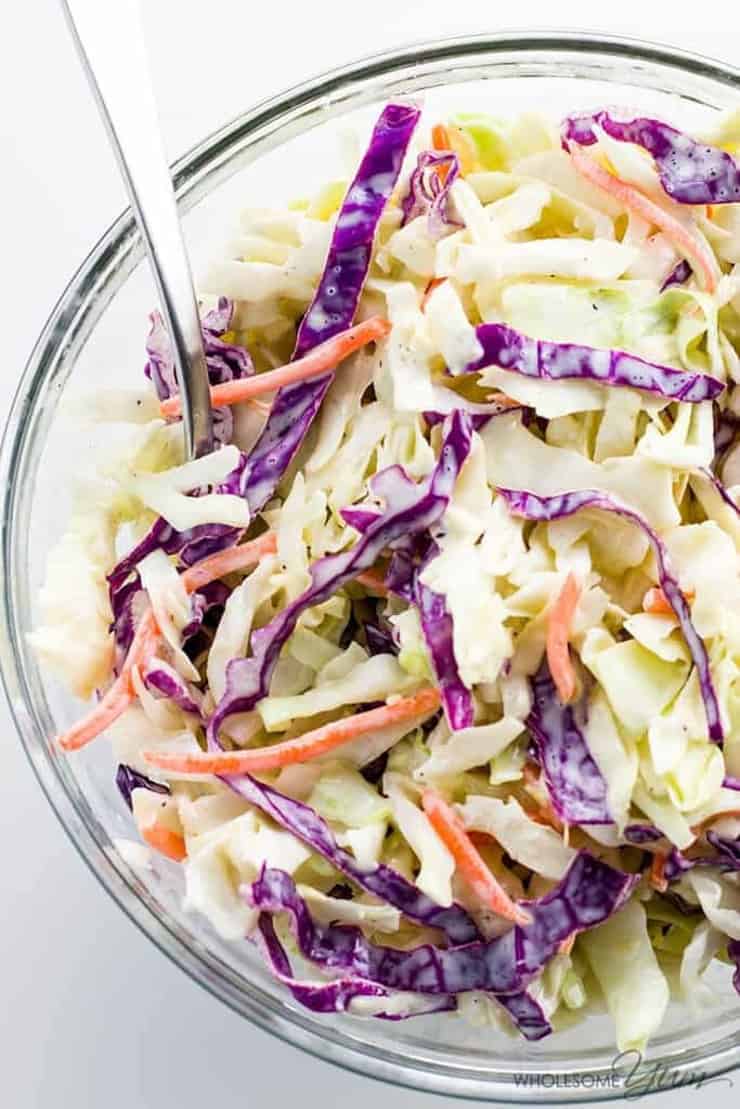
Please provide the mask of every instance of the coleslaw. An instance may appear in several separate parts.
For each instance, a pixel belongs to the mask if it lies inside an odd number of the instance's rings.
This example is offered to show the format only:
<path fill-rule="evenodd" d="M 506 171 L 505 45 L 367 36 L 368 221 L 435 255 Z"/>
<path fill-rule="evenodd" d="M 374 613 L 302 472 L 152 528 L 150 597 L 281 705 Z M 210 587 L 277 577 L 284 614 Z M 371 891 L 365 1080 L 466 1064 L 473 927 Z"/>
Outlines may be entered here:
<path fill-rule="evenodd" d="M 147 343 L 146 392 L 97 394 L 92 416 L 125 425 L 125 441 L 80 491 L 67 532 L 51 553 L 33 642 L 40 659 L 94 706 L 55 742 L 70 754 L 105 733 L 114 748 L 117 785 L 145 845 L 182 871 L 185 903 L 227 941 L 251 943 L 296 1002 L 317 1012 L 397 1019 L 444 1011 L 487 1020 L 534 1041 L 606 1003 L 620 1050 L 643 1049 L 663 1021 L 671 997 L 703 1003 L 707 968 L 725 964 L 728 989 L 740 990 L 740 224 L 739 115 L 727 115 L 708 139 L 696 139 L 661 121 L 605 110 L 571 115 L 560 125 L 530 115 L 508 121 L 468 112 L 430 125 L 414 103 L 390 103 L 380 113 L 353 175 L 283 209 L 247 209 L 231 252 L 213 266 L 204 287 L 203 331 L 214 411 L 215 450 L 183 463 L 177 379 L 165 328 L 155 313 Z"/>

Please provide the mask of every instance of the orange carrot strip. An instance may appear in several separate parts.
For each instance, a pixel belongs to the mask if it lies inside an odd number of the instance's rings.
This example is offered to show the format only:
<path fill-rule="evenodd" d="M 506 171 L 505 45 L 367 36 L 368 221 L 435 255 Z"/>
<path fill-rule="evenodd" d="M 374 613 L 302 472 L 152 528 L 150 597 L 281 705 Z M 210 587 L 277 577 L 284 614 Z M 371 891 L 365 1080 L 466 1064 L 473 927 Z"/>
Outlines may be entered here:
<path fill-rule="evenodd" d="M 569 641 L 573 618 L 580 595 L 580 587 L 574 575 L 569 573 L 564 586 L 549 612 L 546 643 L 546 651 L 549 668 L 562 703 L 567 704 L 573 699 L 576 689 L 576 676 L 569 650 Z"/>
<path fill-rule="evenodd" d="M 576 934 L 574 932 L 562 941 L 558 949 L 559 954 L 568 955 L 572 952 L 576 938 Z"/>
<path fill-rule="evenodd" d="M 422 806 L 430 822 L 444 844 L 450 852 L 460 873 L 483 904 L 502 917 L 518 925 L 531 924 L 531 916 L 511 899 L 487 866 L 469 836 L 460 817 L 437 792 L 427 788 L 422 795 Z"/>
<path fill-rule="evenodd" d="M 464 176 L 475 171 L 478 165 L 476 150 L 473 143 L 463 130 L 454 126 L 446 126 L 442 124 L 436 124 L 432 130 L 432 147 L 438 151 L 451 151 L 457 155 L 461 175 Z M 447 166 L 441 166 L 436 170 L 443 184 L 449 171 Z"/>
<path fill-rule="evenodd" d="M 259 374 L 213 386 L 210 391 L 211 404 L 215 407 L 235 404 L 278 389 L 285 386 L 320 375 L 333 368 L 352 353 L 368 343 L 384 337 L 390 331 L 391 325 L 385 318 L 374 316 L 338 334 L 316 347 L 306 356 L 279 368 Z M 159 408 L 163 417 L 174 417 L 181 414 L 181 399 L 178 394 L 162 402 Z"/>
<path fill-rule="evenodd" d="M 155 821 L 140 828 L 140 835 L 147 844 L 161 854 L 175 861 L 180 862 L 188 856 L 184 838 L 178 833 L 158 822 Z"/>
<path fill-rule="evenodd" d="M 155 652 L 160 638 L 160 634 L 153 613 L 150 609 L 142 618 L 137 629 L 120 673 L 100 701 L 85 717 L 66 732 L 57 737 L 57 742 L 66 751 L 76 750 L 86 745 L 123 713 L 136 697 L 132 682 L 132 672 L 135 667 L 142 666 Z"/>
<path fill-rule="evenodd" d="M 406 698 L 332 722 L 299 737 L 266 747 L 235 751 L 183 754 L 163 752 L 145 752 L 143 757 L 151 766 L 177 773 L 209 773 L 223 775 L 237 775 L 247 772 L 271 770 L 312 760 L 362 735 L 433 711 L 439 706 L 441 698 L 438 689 L 428 687 Z"/>
<path fill-rule="evenodd" d="M 668 882 L 665 876 L 665 868 L 667 860 L 667 855 L 663 852 L 656 852 L 653 856 L 650 869 L 650 875 L 649 879 L 651 886 L 659 892 L 665 892 L 668 888 Z"/>
<path fill-rule="evenodd" d="M 436 277 L 431 279 L 430 279 L 425 288 L 420 307 L 422 312 L 425 312 L 429 299 L 434 290 L 444 283 L 448 279 L 444 277 Z"/>
<path fill-rule="evenodd" d="M 645 613 L 653 614 L 675 616 L 674 611 L 665 595 L 661 587 L 653 587 L 646 592 L 643 601 L 643 609 Z M 695 595 L 693 591 L 688 591 L 683 594 L 686 601 L 692 601 Z"/>
<path fill-rule="evenodd" d="M 276 535 L 272 532 L 268 532 L 250 542 L 221 551 L 196 563 L 183 573 L 182 582 L 187 592 L 192 593 L 229 573 L 248 568 L 258 563 L 264 556 L 275 553 L 277 549 Z"/>
<path fill-rule="evenodd" d="M 432 131 L 432 148 L 438 151 L 451 150 L 452 148 L 447 128 L 444 124 L 438 123 L 433 126 Z"/>
<path fill-rule="evenodd" d="M 149 610 L 143 617 L 137 629 L 120 673 L 100 701 L 86 716 L 57 738 L 59 745 L 66 751 L 77 750 L 93 740 L 122 714 L 135 699 L 136 695 L 132 682 L 132 672 L 135 667 L 142 667 L 155 653 L 161 637 L 153 612 Z M 181 576 L 187 592 L 191 593 L 230 572 L 254 565 L 265 555 L 276 552 L 276 539 L 274 533 L 269 532 L 252 542 L 220 552 L 193 565 Z"/>
<path fill-rule="evenodd" d="M 358 574 L 354 580 L 373 592 L 383 596 L 388 596 L 388 590 L 383 577 L 379 572 L 373 570 L 369 570 Z"/>
<path fill-rule="evenodd" d="M 715 291 L 719 278 L 718 266 L 712 254 L 677 218 L 646 196 L 636 188 L 610 173 L 590 157 L 574 146 L 570 151 L 571 161 L 578 172 L 593 185 L 617 199 L 627 208 L 651 224 L 661 229 L 681 253 L 701 274 L 704 287 L 710 294 Z"/>

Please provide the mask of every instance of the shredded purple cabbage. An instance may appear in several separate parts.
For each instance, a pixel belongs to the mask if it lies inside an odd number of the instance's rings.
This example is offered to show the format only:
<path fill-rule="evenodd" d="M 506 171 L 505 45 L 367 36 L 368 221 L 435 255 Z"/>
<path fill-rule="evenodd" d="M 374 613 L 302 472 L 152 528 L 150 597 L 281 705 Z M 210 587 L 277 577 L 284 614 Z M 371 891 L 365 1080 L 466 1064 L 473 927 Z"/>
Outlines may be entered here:
<path fill-rule="evenodd" d="M 143 674 L 144 683 L 149 690 L 157 696 L 171 701 L 185 713 L 195 716 L 199 719 L 203 719 L 203 693 L 192 683 L 186 681 L 175 669 L 162 659 L 156 658 L 147 667 Z"/>
<path fill-rule="evenodd" d="M 676 202 L 692 205 L 740 203 L 740 169 L 730 154 L 717 147 L 699 142 L 686 134 L 659 120 L 641 117 L 630 120 L 617 120 L 606 111 L 602 110 L 591 114 L 567 117 L 561 127 L 565 147 L 570 141 L 585 146 L 594 144 L 598 138 L 595 128 L 599 127 L 613 139 L 638 145 L 648 152 L 654 159 L 662 188 Z"/>
<path fill-rule="evenodd" d="M 409 179 L 409 190 L 402 202 L 402 226 L 415 218 L 427 214 L 429 235 L 435 239 L 441 237 L 447 229 L 460 227 L 464 225 L 452 216 L 450 209 L 450 188 L 459 175 L 459 162 L 456 154 L 448 152 L 424 151 L 419 154 L 416 165 Z M 438 171 L 442 167 L 446 167 L 447 171 L 443 181 Z"/>
<path fill-rule="evenodd" d="M 110 599 L 113 618 L 108 630 L 113 633 L 114 647 L 114 673 L 119 673 L 132 642 L 139 619 L 148 602 L 147 594 L 142 587 L 139 575 L 135 572 L 129 581 L 123 580 L 123 584 L 117 589 L 110 589 Z"/>
<path fill-rule="evenodd" d="M 338 214 L 326 262 L 314 296 L 299 327 L 293 358 L 300 358 L 313 348 L 351 325 L 369 267 L 377 225 L 398 178 L 406 151 L 420 114 L 417 108 L 400 104 L 389 104 L 383 110 L 374 129 L 370 143 Z M 265 426 L 249 457 L 241 482 L 241 494 L 246 498 L 253 516 L 269 500 L 314 420 L 334 375 L 331 370 L 319 377 L 282 388 L 278 391 Z"/>
<path fill-rule="evenodd" d="M 429 652 L 437 681 L 441 694 L 447 720 L 452 731 L 458 731 L 472 726 L 474 722 L 474 707 L 471 693 L 462 680 L 455 655 L 453 642 L 454 634 L 453 619 L 447 607 L 444 595 L 435 592 L 421 581 L 422 566 L 414 575 L 414 598 L 419 614 L 424 639 Z"/>
<path fill-rule="evenodd" d="M 205 620 L 209 613 L 214 614 L 223 608 L 231 592 L 230 588 L 223 582 L 217 580 L 209 583 L 190 595 L 191 612 L 189 621 L 182 630 L 182 637 L 184 642 L 196 635 L 202 628 Z"/>
<path fill-rule="evenodd" d="M 454 994 L 474 990 L 506 995 L 520 995 L 556 953 L 564 940 L 604 922 L 625 903 L 639 880 L 639 875 L 625 874 L 581 850 L 559 884 L 539 899 L 525 903 L 533 919 L 527 926 L 515 926 L 497 938 L 444 949 L 428 943 L 406 951 L 370 943 L 358 928 L 347 926 L 320 929 L 313 925 L 307 912 L 305 916 L 290 895 L 290 887 L 295 888 L 289 876 L 267 869 L 251 887 L 250 902 L 271 912 L 286 911 L 291 915 L 294 934 L 303 955 L 329 969 L 346 971 L 390 989 L 435 994 Z"/>
<path fill-rule="evenodd" d="M 689 279 L 693 272 L 691 265 L 684 259 L 679 261 L 666 277 L 662 283 L 659 290 L 661 293 L 674 286 L 679 286 L 685 284 Z"/>
<path fill-rule="evenodd" d="M 395 870 L 383 864 L 370 868 L 360 867 L 351 853 L 340 848 L 326 821 L 308 805 L 283 795 L 272 787 L 248 775 L 235 777 L 221 777 L 222 781 L 230 788 L 331 863 L 339 871 L 363 889 L 398 909 L 411 920 L 439 929 L 445 934 L 451 943 L 463 944 L 478 938 L 478 929 L 466 911 L 455 903 L 448 907 L 441 907 Z"/>
<path fill-rule="evenodd" d="M 131 795 L 133 790 L 139 788 L 144 788 L 159 794 L 170 794 L 170 788 L 165 784 L 153 780 L 129 765 L 125 764 L 119 764 L 116 774 L 116 784 L 123 799 L 129 809 L 133 809 L 132 799 Z"/>
<path fill-rule="evenodd" d="M 714 399 L 725 387 L 720 380 L 702 373 L 693 373 L 647 361 L 627 352 L 531 338 L 503 323 L 483 323 L 476 328 L 476 335 L 483 349 L 481 358 L 467 365 L 464 372 L 477 373 L 492 365 L 523 376 L 548 381 L 570 379 L 587 380 L 606 385 L 639 389 L 674 400 L 696 403 Z"/>
<path fill-rule="evenodd" d="M 698 674 L 707 721 L 709 738 L 713 741 L 722 744 L 724 735 L 719 705 L 711 673 L 706 646 L 694 627 L 689 607 L 671 567 L 668 551 L 660 537 L 641 515 L 635 510 L 623 505 L 608 494 L 595 490 L 578 490 L 545 497 L 524 490 L 502 489 L 498 490 L 505 499 L 511 511 L 528 519 L 546 521 L 566 517 L 584 509 L 590 508 L 615 514 L 633 523 L 641 529 L 646 536 L 655 555 L 660 583 L 667 600 L 676 616 Z"/>
<path fill-rule="evenodd" d="M 580 725 L 586 713 L 585 701 L 572 705 L 563 705 L 559 698 L 547 665 L 544 661 L 532 683 L 533 706 L 526 723 L 536 743 L 540 763 L 554 809 L 565 823 L 574 825 L 613 824 L 614 820 L 609 808 L 607 784 L 590 752 Z"/>
<path fill-rule="evenodd" d="M 209 381 L 212 386 L 251 376 L 255 371 L 249 354 L 245 348 L 224 340 L 222 336 L 231 329 L 235 305 L 229 298 L 221 297 L 216 308 L 206 313 L 202 319 L 202 331 Z M 146 345 L 148 359 L 144 372 L 152 382 L 160 402 L 179 393 L 174 361 L 171 346 L 164 322 L 159 312 L 155 310 L 150 317 L 151 328 Z M 233 417 L 230 407 L 221 407 L 213 410 L 213 439 L 216 444 L 226 444 L 231 442 L 233 431 Z"/>
<path fill-rule="evenodd" d="M 669 852 L 664 865 L 664 877 L 669 882 L 678 881 L 689 871 L 697 867 L 708 867 L 717 869 L 724 873 L 740 873 L 740 837 L 731 839 L 711 830 L 706 833 L 707 843 L 714 848 L 714 853 L 688 857 L 675 847 Z"/>
<path fill-rule="evenodd" d="M 409 535 L 425 531 L 440 518 L 446 508 L 459 472 L 470 451 L 472 432 L 466 413 L 454 412 L 450 418 L 438 461 L 429 477 L 417 485 L 411 481 L 399 466 L 393 466 L 375 475 L 371 482 L 372 492 L 385 500 L 386 507 L 366 529 L 354 546 L 346 551 L 320 559 L 311 566 L 311 586 L 263 627 L 252 633 L 251 640 L 252 657 L 232 660 L 227 666 L 226 690 L 209 723 L 208 733 L 210 742 L 215 744 L 222 724 L 230 715 L 248 711 L 269 692 L 269 682 L 281 650 L 292 633 L 301 614 L 308 609 L 326 600 L 344 584 L 374 565 L 383 550 L 406 540 Z"/>
<path fill-rule="evenodd" d="M 653 825 L 633 823 L 625 827 L 624 832 L 625 839 L 630 843 L 636 846 L 641 846 L 648 843 L 653 843 L 663 838 L 663 833 Z"/>
<path fill-rule="evenodd" d="M 722 870 L 740 871 L 740 836 L 734 839 L 723 836 L 711 829 L 706 834 L 707 842 L 717 851 L 716 863 Z"/>
<path fill-rule="evenodd" d="M 740 778 L 731 776 L 728 776 L 724 779 L 723 784 L 724 788 L 740 791 Z"/>
<path fill-rule="evenodd" d="M 418 609 L 423 634 L 441 694 L 446 717 L 452 730 L 457 731 L 472 726 L 474 719 L 474 706 L 471 692 L 462 681 L 454 651 L 454 631 L 452 617 L 447 608 L 444 596 L 432 590 L 421 581 L 421 576 L 428 563 L 439 553 L 437 545 L 428 536 L 414 535 L 394 552 L 385 580 L 387 588 Z M 365 512 L 350 509 L 342 512 L 344 520 L 363 533 L 377 517 Z"/>
<path fill-rule="evenodd" d="M 398 655 L 399 649 L 390 630 L 377 623 L 368 621 L 363 624 L 368 651 L 371 655 L 384 654 Z"/>
<path fill-rule="evenodd" d="M 711 484 L 725 504 L 729 507 L 738 515 L 740 515 L 740 507 L 735 501 L 722 481 L 708 468 L 702 468 L 701 472 Z"/>
<path fill-rule="evenodd" d="M 736 991 L 740 996 L 740 941 L 736 940 L 732 940 L 728 944 L 727 950 L 728 956 L 735 964 L 736 968 L 733 977 L 733 984 Z"/>
<path fill-rule="evenodd" d="M 298 893 L 292 878 L 284 871 L 263 866 L 260 876 L 251 886 L 242 886 L 242 894 L 250 905 L 272 914 L 283 912 L 288 914 L 292 931 L 302 956 L 322 969 L 331 972 L 349 972 L 352 977 L 344 980 L 368 982 L 388 987 L 381 978 L 376 978 L 376 969 L 383 960 L 383 952 L 393 950 L 370 945 L 359 928 L 344 925 L 324 927 L 314 922 L 304 900 Z M 525 991 L 507 996 L 497 997 L 525 1037 L 532 1040 L 541 1039 L 552 1030 L 539 1003 Z M 451 996 L 452 992 L 442 988 L 442 997 Z"/>
<path fill-rule="evenodd" d="M 508 1013 L 513 1022 L 524 1038 L 532 1042 L 539 1041 L 552 1033 L 552 1027 L 545 1014 L 543 1007 L 534 995 L 525 990 L 517 994 L 505 995 L 491 995 Z"/>
<path fill-rule="evenodd" d="M 287 987 L 297 1002 L 312 1011 L 325 1014 L 351 1011 L 351 1002 L 359 997 L 392 998 L 393 992 L 377 984 L 363 980 L 355 976 L 336 979 L 326 982 L 309 982 L 296 980 L 293 976 L 288 956 L 276 934 L 271 916 L 263 912 L 260 917 L 254 939 L 273 975 Z M 437 996 L 424 995 L 409 1001 L 409 1008 L 399 1012 L 395 1006 L 390 1012 L 380 1011 L 372 1014 L 379 1019 L 400 1020 L 415 1016 L 457 1009 L 457 1003 L 454 997 L 442 994 Z"/>

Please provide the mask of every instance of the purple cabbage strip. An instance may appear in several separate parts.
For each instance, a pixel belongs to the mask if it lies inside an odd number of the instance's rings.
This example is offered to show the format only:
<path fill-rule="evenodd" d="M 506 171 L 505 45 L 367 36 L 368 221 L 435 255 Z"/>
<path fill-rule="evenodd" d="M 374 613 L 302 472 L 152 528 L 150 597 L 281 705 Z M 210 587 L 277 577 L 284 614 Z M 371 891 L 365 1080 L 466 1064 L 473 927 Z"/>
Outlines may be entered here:
<path fill-rule="evenodd" d="M 733 158 L 720 148 L 699 142 L 686 134 L 659 120 L 641 117 L 623 121 L 615 119 L 605 110 L 587 115 L 567 117 L 562 126 L 564 145 L 571 141 L 583 146 L 592 145 L 598 138 L 595 128 L 599 127 L 613 139 L 638 145 L 650 154 L 654 159 L 662 188 L 674 201 L 690 205 L 740 203 L 740 169 Z"/>
<path fill-rule="evenodd" d="M 719 467 L 726 453 L 736 440 L 740 426 L 740 417 L 736 416 L 729 408 L 721 411 L 715 410 L 715 453 L 713 463 L 715 470 Z"/>
<path fill-rule="evenodd" d="M 299 327 L 293 358 L 299 358 L 352 324 L 370 263 L 377 225 L 398 178 L 406 151 L 420 115 L 419 109 L 403 104 L 388 104 L 383 110 L 375 126 L 370 143 L 339 212 L 325 265 L 316 291 Z M 249 457 L 241 482 L 241 493 L 246 499 L 254 516 L 270 498 L 312 424 L 334 376 L 331 370 L 319 377 L 281 388 L 277 394 L 265 426 Z"/>
<path fill-rule="evenodd" d="M 700 472 L 711 484 L 722 500 L 726 504 L 738 515 L 740 515 L 740 507 L 735 501 L 722 481 L 708 468 L 703 467 Z"/>
<path fill-rule="evenodd" d="M 685 284 L 689 279 L 693 272 L 691 265 L 684 259 L 679 261 L 666 277 L 660 287 L 659 292 L 661 293 L 674 286 L 679 286 Z"/>
<path fill-rule="evenodd" d="M 354 977 L 334 979 L 328 982 L 312 982 L 300 981 L 293 978 L 289 960 L 276 934 L 271 916 L 262 913 L 254 939 L 273 975 L 289 989 L 295 1000 L 309 1010 L 319 1013 L 334 1013 L 351 1011 L 350 1004 L 356 997 L 392 998 L 392 992 L 377 984 Z M 400 1020 L 416 1016 L 457 1009 L 456 999 L 452 996 L 439 995 L 434 997 L 427 995 L 419 998 L 414 1007 L 406 1011 L 378 1012 L 372 1015 L 380 1019 Z"/>
<path fill-rule="evenodd" d="M 208 613 L 223 608 L 231 592 L 230 588 L 223 582 L 217 580 L 209 583 L 190 595 L 191 612 L 189 621 L 182 630 L 183 641 L 187 641 L 199 632 Z"/>
<path fill-rule="evenodd" d="M 543 498 L 529 491 L 502 488 L 498 491 L 506 500 L 511 511 L 528 519 L 546 521 L 570 516 L 581 510 L 590 508 L 612 513 L 635 524 L 646 536 L 655 555 L 660 583 L 667 600 L 676 616 L 698 674 L 707 720 L 710 740 L 722 744 L 724 735 L 719 705 L 711 673 L 706 647 L 693 624 L 689 607 L 671 567 L 668 551 L 657 533 L 637 511 L 622 504 L 607 493 L 596 490 L 577 490 Z"/>
<path fill-rule="evenodd" d="M 448 228 L 458 228 L 465 225 L 453 218 L 450 212 L 450 188 L 459 175 L 459 162 L 456 154 L 449 152 L 423 151 L 419 154 L 416 165 L 409 179 L 409 190 L 402 202 L 402 226 L 418 216 L 428 215 L 428 230 L 431 238 L 440 238 Z M 439 167 L 447 167 L 447 172 L 443 182 L 438 172 Z"/>
<path fill-rule="evenodd" d="M 134 636 L 138 620 L 148 602 L 146 593 L 142 586 L 137 572 L 127 582 L 124 578 L 123 584 L 117 589 L 110 591 L 110 599 L 113 618 L 108 630 L 113 633 L 114 647 L 114 673 L 118 674 L 127 654 Z"/>
<path fill-rule="evenodd" d="M 159 794 L 170 794 L 170 789 L 168 785 L 153 780 L 129 765 L 125 764 L 119 764 L 115 779 L 117 787 L 124 801 L 129 809 L 133 809 L 131 793 L 134 789 L 143 788 Z"/>
<path fill-rule="evenodd" d="M 503 323 L 484 323 L 476 327 L 476 335 L 483 349 L 483 357 L 465 366 L 465 373 L 477 373 L 492 365 L 531 378 L 548 381 L 570 379 L 587 380 L 610 386 L 636 388 L 674 400 L 696 403 L 714 399 L 726 387 L 720 380 L 706 374 L 689 372 L 647 361 L 627 352 L 531 338 Z"/>
<path fill-rule="evenodd" d="M 380 625 L 368 621 L 363 624 L 368 649 L 371 655 L 384 654 L 390 654 L 397 655 L 399 650 L 391 632 Z"/>
<path fill-rule="evenodd" d="M 292 878 L 284 871 L 263 866 L 260 876 L 251 886 L 242 886 L 242 894 L 251 905 L 271 914 L 286 912 L 289 916 L 292 931 L 303 958 L 330 972 L 347 971 L 351 975 L 346 982 L 361 981 L 384 986 L 374 978 L 374 969 L 382 959 L 383 948 L 373 948 L 359 928 L 348 926 L 320 926 L 314 922 L 304 900 L 298 893 Z M 541 1039 L 552 1030 L 539 1003 L 525 991 L 509 996 L 495 997 L 505 1008 L 527 1039 Z M 442 997 L 446 998 L 453 991 L 447 991 L 442 987 Z"/>
<path fill-rule="evenodd" d="M 231 329 L 235 303 L 227 298 L 221 297 L 216 308 L 206 313 L 202 319 L 202 331 L 209 381 L 212 386 L 251 376 L 255 371 L 248 351 L 244 348 L 223 340 L 222 336 Z M 170 341 L 160 312 L 154 311 L 150 317 L 151 328 L 146 345 L 148 359 L 144 372 L 152 382 L 160 402 L 179 393 Z M 213 409 L 213 439 L 216 444 L 226 444 L 230 442 L 233 434 L 233 417 L 229 406 Z"/>
<path fill-rule="evenodd" d="M 330 862 L 339 871 L 363 889 L 398 909 L 410 920 L 442 930 L 452 944 L 463 944 L 478 938 L 478 929 L 466 911 L 455 903 L 448 907 L 441 907 L 395 870 L 383 864 L 370 868 L 360 867 L 351 853 L 340 848 L 326 821 L 308 805 L 283 795 L 272 787 L 248 775 L 236 777 L 221 777 L 224 784 Z"/>
<path fill-rule="evenodd" d="M 609 809 L 607 784 L 590 752 L 577 717 L 585 715 L 585 702 L 575 705 L 564 705 L 560 700 L 547 665 L 544 661 L 532 683 L 533 706 L 526 723 L 537 747 L 538 755 L 553 807 L 564 823 L 576 825 L 613 824 L 613 817 Z"/>
<path fill-rule="evenodd" d="M 447 608 L 444 595 L 435 592 L 421 581 L 422 566 L 414 575 L 414 600 L 419 612 L 422 630 L 440 690 L 447 720 L 452 731 L 458 731 L 472 726 L 474 721 L 474 707 L 471 693 L 462 680 L 454 652 L 453 638 L 454 632 L 452 617 Z"/>
<path fill-rule="evenodd" d="M 723 836 L 713 830 L 709 830 L 706 834 L 707 841 L 717 851 L 716 864 L 722 869 L 738 872 L 740 868 L 740 837 L 733 840 Z"/>
<path fill-rule="evenodd" d="M 455 731 L 472 726 L 474 719 L 474 707 L 471 693 L 461 679 L 453 645 L 454 631 L 452 617 L 447 608 L 444 596 L 432 590 L 421 581 L 421 575 L 426 566 L 438 553 L 438 546 L 426 537 L 417 536 L 394 553 L 385 580 L 387 588 L 418 608 L 423 635 L 441 694 L 446 717 L 451 729 Z M 363 534 L 375 519 L 370 513 L 351 509 L 341 512 L 344 520 Z"/>
<path fill-rule="evenodd" d="M 552 1033 L 552 1027 L 545 1014 L 541 1005 L 533 995 L 526 990 L 517 994 L 505 995 L 491 995 L 497 1002 L 503 1006 L 524 1038 L 530 1041 L 539 1041 Z"/>
<path fill-rule="evenodd" d="M 292 633 L 301 613 L 331 597 L 341 586 L 374 565 L 383 550 L 405 540 L 409 535 L 426 530 L 439 519 L 447 507 L 457 476 L 470 451 L 472 434 L 467 414 L 455 411 L 451 416 L 436 465 L 428 478 L 416 486 L 397 465 L 376 474 L 371 483 L 374 493 L 385 500 L 386 508 L 366 529 L 353 547 L 346 551 L 320 559 L 311 566 L 311 586 L 263 627 L 252 633 L 251 640 L 252 657 L 232 659 L 227 668 L 226 690 L 209 723 L 208 733 L 210 744 L 216 744 L 220 727 L 230 715 L 251 710 L 257 702 L 268 694 L 270 679 L 281 650 Z"/>
<path fill-rule="evenodd" d="M 696 867 L 709 867 L 718 869 L 725 873 L 740 873 L 740 838 L 732 840 L 722 836 L 711 830 L 706 833 L 707 842 L 714 848 L 716 853 L 698 856 L 689 858 L 676 848 L 672 848 L 666 859 L 664 867 L 664 876 L 668 882 L 678 881 L 686 873 Z"/>
<path fill-rule="evenodd" d="M 164 660 L 154 659 L 147 667 L 143 674 L 143 682 L 151 692 L 160 697 L 171 701 L 183 712 L 203 719 L 203 694 L 196 686 L 182 678 L 178 672 Z"/>
<path fill-rule="evenodd" d="M 740 941 L 736 940 L 732 940 L 728 944 L 727 950 L 729 958 L 734 962 L 736 967 L 733 979 L 733 985 L 738 994 L 740 994 Z"/>
<path fill-rule="evenodd" d="M 654 825 L 634 823 L 625 827 L 624 832 L 624 838 L 631 844 L 637 846 L 641 846 L 648 843 L 654 843 L 663 838 L 663 834 Z"/>
<path fill-rule="evenodd" d="M 727 776 L 723 782 L 723 787 L 726 788 L 738 791 L 740 791 L 740 778 L 731 776 Z"/>
<path fill-rule="evenodd" d="M 525 903 L 533 918 L 531 925 L 515 926 L 497 938 L 444 949 L 428 943 L 406 951 L 370 943 L 358 928 L 346 926 L 317 929 L 306 914 L 300 914 L 299 907 L 289 895 L 293 879 L 279 871 L 265 870 L 251 888 L 250 901 L 256 906 L 272 912 L 286 911 L 291 915 L 294 934 L 303 954 L 329 969 L 346 971 L 391 989 L 436 994 L 456 994 L 472 990 L 518 996 L 544 968 L 566 938 L 604 922 L 626 902 L 639 880 L 639 875 L 625 874 L 581 850 L 560 882 L 540 899 Z"/>

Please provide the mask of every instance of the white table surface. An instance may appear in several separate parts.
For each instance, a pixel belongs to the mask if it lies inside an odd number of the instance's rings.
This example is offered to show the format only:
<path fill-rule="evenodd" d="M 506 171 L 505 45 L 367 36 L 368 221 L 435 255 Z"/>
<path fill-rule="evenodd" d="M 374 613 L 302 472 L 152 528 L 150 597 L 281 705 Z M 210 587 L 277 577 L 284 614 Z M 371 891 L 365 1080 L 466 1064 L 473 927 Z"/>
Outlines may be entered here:
<path fill-rule="evenodd" d="M 106 896 L 71 847 L 46 802 L 17 743 L 4 701 L 0 710 L 0 1105 L 15 1109 L 223 1109 L 352 1104 L 353 1108 L 420 1109 L 454 1102 L 409 1090 L 393 1089 L 322 1063 L 256 1030 L 194 984 L 155 949 Z M 698 6 L 683 18 L 674 5 L 619 0 L 612 19 L 592 0 L 555 6 L 529 0 L 526 24 L 507 17 L 510 9 L 486 0 L 307 0 L 258 5 L 247 0 L 145 0 L 146 19 L 166 140 L 172 159 L 248 104 L 321 70 L 375 50 L 425 37 L 507 28 L 565 27 L 616 32 L 670 43 L 740 64 L 740 15 L 729 6 Z M 0 404 L 4 410 L 23 364 L 51 306 L 88 248 L 124 205 L 124 195 L 55 0 L 7 1 L 0 38 L 0 296 L 3 351 L 0 363 Z M 722 1109 L 739 1104 L 740 1076 L 731 1090 L 726 1080 L 702 1092 L 688 1090 L 642 1100 L 642 1105 L 686 1109 L 708 1095 Z"/>

